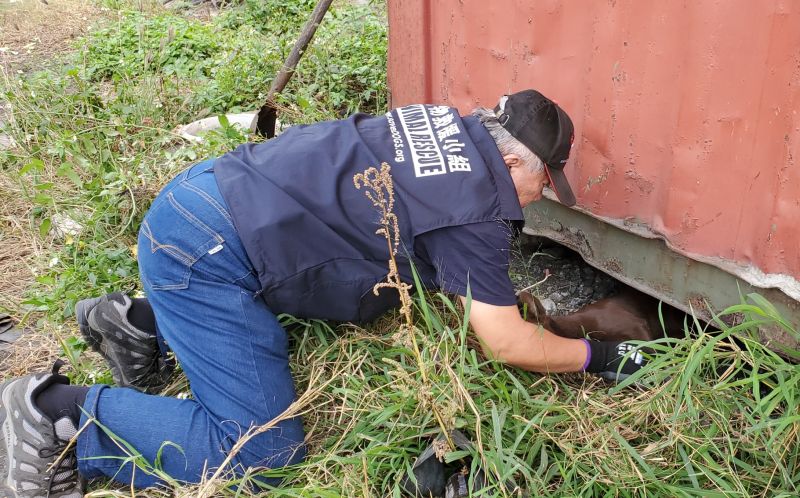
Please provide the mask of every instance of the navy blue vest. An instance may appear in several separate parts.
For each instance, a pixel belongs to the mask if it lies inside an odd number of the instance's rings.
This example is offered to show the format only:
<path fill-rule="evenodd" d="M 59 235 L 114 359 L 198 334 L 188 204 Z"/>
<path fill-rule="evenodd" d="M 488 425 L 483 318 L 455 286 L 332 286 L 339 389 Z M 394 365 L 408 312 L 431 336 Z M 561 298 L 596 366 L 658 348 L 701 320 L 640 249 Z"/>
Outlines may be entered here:
<path fill-rule="evenodd" d="M 236 228 L 262 285 L 262 296 L 271 310 L 301 317 L 368 322 L 399 303 L 396 290 L 384 289 L 375 297 L 372 286 L 386 277 L 389 257 L 386 239 L 375 234 L 381 216 L 361 190 L 355 189 L 352 176 L 385 161 L 391 166 L 401 238 L 398 262 L 403 280 L 411 279 L 410 262 L 414 263 L 425 281 L 431 282 L 435 273 L 431 263 L 414 256 L 414 238 L 434 229 L 500 219 L 518 221 L 523 219 L 513 182 L 491 136 L 475 117 L 460 118 L 456 110 L 445 106 L 414 105 L 396 109 L 380 117 L 358 114 L 344 120 L 291 127 L 278 137 L 259 144 L 246 144 L 217 159 L 214 168 L 219 187 L 230 209 Z"/>

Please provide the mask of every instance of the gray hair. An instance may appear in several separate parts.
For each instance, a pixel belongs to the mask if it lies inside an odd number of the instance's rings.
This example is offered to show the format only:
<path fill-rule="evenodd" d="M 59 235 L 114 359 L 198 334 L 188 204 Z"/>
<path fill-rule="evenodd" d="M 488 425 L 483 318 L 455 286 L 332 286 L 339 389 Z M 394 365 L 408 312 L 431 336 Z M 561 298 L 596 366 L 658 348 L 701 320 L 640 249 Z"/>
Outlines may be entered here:
<path fill-rule="evenodd" d="M 544 167 L 543 161 L 529 149 L 514 137 L 500 124 L 494 111 L 487 108 L 480 107 L 472 110 L 472 115 L 478 117 L 480 121 L 487 130 L 494 140 L 501 154 L 502 155 L 515 154 L 534 172 L 542 171 Z"/>

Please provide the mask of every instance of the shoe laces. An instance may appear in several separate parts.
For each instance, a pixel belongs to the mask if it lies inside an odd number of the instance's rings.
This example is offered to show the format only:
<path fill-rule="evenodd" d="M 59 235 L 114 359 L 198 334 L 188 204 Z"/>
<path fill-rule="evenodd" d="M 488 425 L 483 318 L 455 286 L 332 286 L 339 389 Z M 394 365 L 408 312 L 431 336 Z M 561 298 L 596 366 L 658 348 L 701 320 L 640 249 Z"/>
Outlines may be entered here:
<path fill-rule="evenodd" d="M 58 433 L 60 429 L 55 429 L 57 442 L 53 446 L 41 448 L 37 451 L 39 458 L 46 459 L 57 457 L 53 463 L 47 468 L 48 475 L 43 479 L 48 483 L 47 492 L 48 498 L 53 493 L 61 494 L 74 488 L 79 485 L 79 476 L 77 468 L 77 463 L 76 448 L 71 437 L 64 439 Z M 59 375 L 59 370 L 65 363 L 59 358 L 54 364 L 52 370 L 52 375 Z M 74 433 L 74 426 L 71 426 L 70 434 Z"/>
<path fill-rule="evenodd" d="M 44 478 L 48 484 L 47 493 L 48 498 L 53 493 L 62 493 L 78 486 L 79 482 L 79 476 L 77 468 L 77 459 L 74 445 L 68 441 L 50 448 L 43 448 L 38 453 L 41 458 L 51 458 L 57 455 L 59 456 L 48 469 L 49 475 Z"/>

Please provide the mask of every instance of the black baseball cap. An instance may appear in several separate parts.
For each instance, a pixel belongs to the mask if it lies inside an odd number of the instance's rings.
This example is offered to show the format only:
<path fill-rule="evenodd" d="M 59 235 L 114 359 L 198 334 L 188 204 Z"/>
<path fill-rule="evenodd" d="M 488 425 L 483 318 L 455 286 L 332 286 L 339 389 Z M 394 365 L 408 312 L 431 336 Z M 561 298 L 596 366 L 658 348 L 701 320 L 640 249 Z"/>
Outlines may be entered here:
<path fill-rule="evenodd" d="M 524 90 L 501 98 L 500 103 L 494 110 L 501 125 L 515 138 L 528 148 L 544 162 L 550 185 L 561 203 L 567 206 L 573 206 L 576 200 L 563 171 L 568 159 L 574 138 L 574 129 L 573 124 L 567 113 L 554 102 L 535 90 Z"/>

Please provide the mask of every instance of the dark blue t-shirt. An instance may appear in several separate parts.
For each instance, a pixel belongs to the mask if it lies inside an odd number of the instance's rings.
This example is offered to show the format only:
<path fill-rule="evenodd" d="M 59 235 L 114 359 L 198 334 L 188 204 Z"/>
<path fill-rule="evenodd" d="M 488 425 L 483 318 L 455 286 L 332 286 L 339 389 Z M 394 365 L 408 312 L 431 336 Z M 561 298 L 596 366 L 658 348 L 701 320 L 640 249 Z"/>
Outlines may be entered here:
<path fill-rule="evenodd" d="M 437 229 L 420 235 L 416 242 L 416 251 L 418 256 L 430 264 L 436 271 L 435 284 L 444 291 L 465 296 L 469 285 L 472 298 L 477 301 L 500 306 L 513 305 L 517 302 L 513 286 L 508 274 L 512 233 L 511 226 L 506 221 L 498 220 Z"/>

